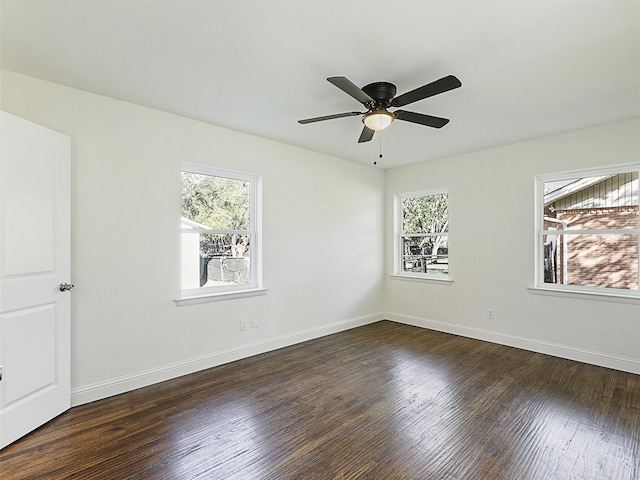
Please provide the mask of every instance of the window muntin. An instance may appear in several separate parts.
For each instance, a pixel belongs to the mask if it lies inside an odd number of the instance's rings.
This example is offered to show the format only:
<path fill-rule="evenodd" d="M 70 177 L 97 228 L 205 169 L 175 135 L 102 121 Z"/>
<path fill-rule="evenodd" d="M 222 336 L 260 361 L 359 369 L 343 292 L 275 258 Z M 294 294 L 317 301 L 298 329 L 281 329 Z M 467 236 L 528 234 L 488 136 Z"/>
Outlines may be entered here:
<path fill-rule="evenodd" d="M 258 288 L 260 284 L 258 264 L 259 258 L 258 200 L 259 176 L 192 164 L 183 164 L 181 175 L 182 219 L 182 275 L 181 282 L 182 298 Z"/>
<path fill-rule="evenodd" d="M 448 232 L 449 228 L 448 193 L 446 189 L 440 189 L 398 194 L 395 198 L 396 233 L 395 246 L 396 254 L 394 271 L 396 275 L 440 279 L 449 279 L 449 271 Z"/>
<path fill-rule="evenodd" d="M 640 226 L 639 219 L 639 165 L 632 165 L 540 176 L 536 180 L 537 207 L 536 212 L 536 287 L 596 293 L 609 293 L 627 296 L 639 296 L 638 281 L 640 268 L 639 249 Z"/>

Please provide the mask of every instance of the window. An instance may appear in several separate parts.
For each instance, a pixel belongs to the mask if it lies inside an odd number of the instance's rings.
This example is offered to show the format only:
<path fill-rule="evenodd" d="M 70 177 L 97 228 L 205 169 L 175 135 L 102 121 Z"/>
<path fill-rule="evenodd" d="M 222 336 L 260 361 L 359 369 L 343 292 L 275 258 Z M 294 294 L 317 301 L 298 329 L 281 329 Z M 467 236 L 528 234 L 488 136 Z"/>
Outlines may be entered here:
<path fill-rule="evenodd" d="M 633 165 L 536 176 L 536 287 L 592 293 L 603 293 L 639 297 L 638 283 L 639 273 L 639 179 L 640 165 Z"/>
<path fill-rule="evenodd" d="M 217 169 L 199 165 L 183 164 L 181 175 L 182 211 L 181 229 L 182 233 L 182 298 L 229 292 L 235 292 L 260 288 L 259 267 L 260 258 L 259 203 L 260 178 L 256 175 Z"/>
<path fill-rule="evenodd" d="M 449 278 L 448 230 L 449 225 L 448 202 L 448 193 L 446 189 L 423 191 L 395 195 L 395 218 L 396 222 L 395 251 L 395 275 L 423 278 L 431 278 L 444 280 Z"/>

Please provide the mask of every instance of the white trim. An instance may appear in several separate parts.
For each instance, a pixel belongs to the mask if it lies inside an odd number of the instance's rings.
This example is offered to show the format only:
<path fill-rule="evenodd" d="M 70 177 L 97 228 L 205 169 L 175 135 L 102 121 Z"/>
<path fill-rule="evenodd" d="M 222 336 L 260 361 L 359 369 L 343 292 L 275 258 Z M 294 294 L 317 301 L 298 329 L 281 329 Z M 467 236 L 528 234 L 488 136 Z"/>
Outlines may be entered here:
<path fill-rule="evenodd" d="M 584 230 L 577 229 L 555 230 L 542 230 L 540 233 L 543 235 L 547 235 L 549 234 L 561 236 L 564 235 L 583 235 L 587 234 L 592 235 L 637 235 L 640 233 L 640 229 L 636 228 L 626 228 L 624 229 L 582 229 Z"/>
<path fill-rule="evenodd" d="M 191 163 L 187 162 L 181 162 L 181 172 L 187 172 L 191 173 L 221 177 L 251 182 L 255 180 L 259 175 L 228 169 L 221 168 L 209 165 Z"/>
<path fill-rule="evenodd" d="M 634 290 L 624 290 L 608 289 L 603 291 L 602 287 L 591 287 L 594 290 L 584 290 L 590 287 L 582 286 L 576 286 L 574 290 L 569 285 L 559 284 L 557 288 L 551 285 L 556 284 L 546 284 L 548 287 L 532 286 L 527 287 L 531 294 L 545 295 L 554 296 L 577 299 L 583 299 L 636 304 L 640 303 L 640 294 Z"/>
<path fill-rule="evenodd" d="M 343 331 L 380 321 L 385 318 L 381 312 L 341 321 L 243 345 L 193 358 L 156 368 L 118 377 L 72 389 L 71 394 L 71 406 L 77 406 L 171 379 L 245 358 Z"/>
<path fill-rule="evenodd" d="M 536 175 L 534 179 L 539 180 L 543 183 L 547 181 L 556 181 L 576 179 L 576 176 L 582 177 L 616 175 L 622 173 L 626 173 L 632 170 L 640 170 L 640 163 L 632 162 L 633 163 L 620 164 L 608 166 L 586 168 L 559 172 L 550 172 L 543 174 Z"/>
<path fill-rule="evenodd" d="M 410 192 L 405 192 L 394 194 L 395 197 L 403 198 L 413 198 L 432 195 L 448 194 L 448 187 L 441 187 L 439 188 L 432 188 Z"/>
<path fill-rule="evenodd" d="M 414 275 L 406 273 L 402 274 L 391 274 L 390 277 L 394 279 L 400 280 L 404 280 L 424 282 L 429 282 L 449 284 L 453 284 L 453 279 L 449 276 L 445 277 L 427 276 L 423 274 L 412 274 Z"/>
<path fill-rule="evenodd" d="M 543 341 L 530 339 L 477 328 L 443 322 L 391 312 L 386 312 L 385 318 L 391 321 L 480 340 L 553 356 L 618 370 L 636 374 L 640 374 L 640 360 L 593 351 L 586 350 L 564 345 Z"/>
<path fill-rule="evenodd" d="M 213 302 L 258 296 L 266 294 L 268 290 L 265 288 L 252 288 L 254 289 L 235 290 L 198 295 L 176 299 L 174 301 L 178 307 Z"/>

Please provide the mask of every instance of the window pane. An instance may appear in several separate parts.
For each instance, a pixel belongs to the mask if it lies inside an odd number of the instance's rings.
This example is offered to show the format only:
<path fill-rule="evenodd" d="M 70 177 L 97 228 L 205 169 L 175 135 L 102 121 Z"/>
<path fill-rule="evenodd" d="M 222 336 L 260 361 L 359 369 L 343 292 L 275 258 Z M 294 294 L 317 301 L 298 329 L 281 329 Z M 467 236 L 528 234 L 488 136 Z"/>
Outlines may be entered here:
<path fill-rule="evenodd" d="M 543 187 L 544 191 L 544 202 L 545 230 L 551 226 L 563 230 L 628 229 L 638 229 L 638 172 L 628 172 L 619 174 L 577 178 L 560 181 L 545 182 Z"/>
<path fill-rule="evenodd" d="M 435 233 L 448 231 L 448 194 L 442 194 L 430 195 L 415 197 L 406 197 L 402 199 L 402 229 L 403 233 Z"/>
<path fill-rule="evenodd" d="M 183 232 L 182 237 L 182 289 L 191 289 L 196 288 L 247 284 L 251 282 L 250 259 L 250 235 L 207 234 Z"/>
<path fill-rule="evenodd" d="M 435 275 L 441 275 L 445 276 L 449 274 L 448 255 L 448 238 L 446 235 L 425 237 L 409 236 L 402 237 L 402 264 L 401 268 L 403 272 L 425 273 Z"/>
<path fill-rule="evenodd" d="M 558 234 L 543 235 L 543 241 L 544 283 L 552 283 L 587 286 L 604 287 L 618 289 L 638 289 L 638 234 L 598 234 L 564 235 Z"/>
<path fill-rule="evenodd" d="M 207 227 L 228 230 L 250 230 L 250 186 L 248 181 L 182 171 L 182 217 Z"/>

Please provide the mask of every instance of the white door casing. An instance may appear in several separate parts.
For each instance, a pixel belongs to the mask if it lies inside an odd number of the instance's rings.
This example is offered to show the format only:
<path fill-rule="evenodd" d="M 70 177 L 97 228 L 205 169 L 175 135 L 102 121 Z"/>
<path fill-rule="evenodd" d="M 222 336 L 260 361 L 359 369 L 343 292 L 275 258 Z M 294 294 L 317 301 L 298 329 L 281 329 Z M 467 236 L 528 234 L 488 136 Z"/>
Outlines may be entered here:
<path fill-rule="evenodd" d="M 4 112 L 0 112 L 1 141 L 0 150 L 0 361 L 3 370 L 0 385 L 0 449 L 68 409 L 70 405 L 70 291 L 61 291 L 60 285 L 70 282 L 70 137 Z"/>

